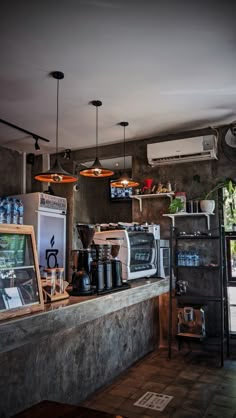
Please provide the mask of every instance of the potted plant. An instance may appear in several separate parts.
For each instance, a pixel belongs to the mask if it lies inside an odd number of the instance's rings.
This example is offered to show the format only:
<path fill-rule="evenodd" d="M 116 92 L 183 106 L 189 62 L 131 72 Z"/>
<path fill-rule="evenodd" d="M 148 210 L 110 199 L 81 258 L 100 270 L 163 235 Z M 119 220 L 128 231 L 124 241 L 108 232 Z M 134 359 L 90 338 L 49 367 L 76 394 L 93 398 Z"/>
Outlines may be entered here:
<path fill-rule="evenodd" d="M 172 215 L 173 214 L 177 213 L 183 210 L 184 208 L 184 203 L 182 199 L 178 198 L 174 198 L 170 204 L 169 207 L 169 211 Z"/>
<path fill-rule="evenodd" d="M 202 212 L 207 213 L 213 213 L 213 212 L 215 208 L 215 200 L 213 199 L 209 199 L 210 197 L 214 197 L 214 194 L 219 190 L 225 188 L 227 191 L 228 196 L 232 201 L 233 203 L 233 198 L 234 194 L 236 191 L 236 183 L 231 179 L 228 178 L 223 181 L 221 181 L 214 186 L 204 197 L 200 202 L 200 207 Z"/>

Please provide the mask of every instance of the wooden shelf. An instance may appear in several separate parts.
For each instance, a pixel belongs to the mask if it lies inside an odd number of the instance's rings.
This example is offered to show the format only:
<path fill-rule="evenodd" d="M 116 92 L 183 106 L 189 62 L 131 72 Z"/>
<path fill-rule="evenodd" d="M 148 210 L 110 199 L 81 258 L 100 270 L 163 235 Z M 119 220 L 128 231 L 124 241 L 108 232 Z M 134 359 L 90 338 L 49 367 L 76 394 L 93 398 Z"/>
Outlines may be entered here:
<path fill-rule="evenodd" d="M 133 195 L 130 197 L 139 201 L 139 206 L 141 213 L 142 211 L 142 200 L 145 199 L 153 199 L 163 197 L 167 197 L 171 199 L 172 201 L 172 199 L 175 194 L 174 192 L 170 192 L 166 193 L 155 193 L 151 194 L 137 195 Z"/>
<path fill-rule="evenodd" d="M 210 216 L 215 215 L 214 213 L 202 213 L 204 212 L 198 213 L 193 213 L 181 212 L 177 212 L 179 213 L 171 214 L 164 214 L 161 216 L 168 217 L 172 220 L 172 225 L 174 229 L 175 225 L 175 218 L 188 217 L 194 217 L 205 216 L 207 219 L 207 228 L 209 231 L 210 227 Z"/>

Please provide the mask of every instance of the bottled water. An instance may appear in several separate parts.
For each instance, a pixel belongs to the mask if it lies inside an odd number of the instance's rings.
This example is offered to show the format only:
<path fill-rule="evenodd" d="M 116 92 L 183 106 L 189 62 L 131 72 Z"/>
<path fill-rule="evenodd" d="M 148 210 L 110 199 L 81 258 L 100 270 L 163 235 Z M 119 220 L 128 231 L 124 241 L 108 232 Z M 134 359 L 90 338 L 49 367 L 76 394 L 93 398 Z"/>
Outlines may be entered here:
<path fill-rule="evenodd" d="M 4 209 L 3 200 L 4 199 L 0 198 L 0 224 L 4 223 Z"/>
<path fill-rule="evenodd" d="M 17 202 L 17 224 L 23 225 L 23 221 L 24 209 L 23 203 L 21 199 L 18 199 Z"/>
<path fill-rule="evenodd" d="M 3 214 L 3 223 L 10 224 L 11 222 L 11 205 L 10 201 L 8 197 L 4 197 L 6 198 L 3 198 L 3 209 L 4 207 Z"/>
<path fill-rule="evenodd" d="M 11 224 L 17 224 L 18 220 L 18 207 L 17 202 L 15 198 L 11 198 L 10 200 L 9 198 L 10 204 L 11 220 L 10 219 Z"/>

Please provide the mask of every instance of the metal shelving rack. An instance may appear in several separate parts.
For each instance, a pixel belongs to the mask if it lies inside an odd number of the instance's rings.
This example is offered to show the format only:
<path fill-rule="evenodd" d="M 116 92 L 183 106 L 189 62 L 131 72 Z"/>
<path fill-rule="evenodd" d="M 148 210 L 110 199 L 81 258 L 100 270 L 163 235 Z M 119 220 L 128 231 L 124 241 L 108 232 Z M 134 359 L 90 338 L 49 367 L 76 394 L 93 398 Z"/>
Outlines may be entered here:
<path fill-rule="evenodd" d="M 228 329 L 225 329 L 225 318 L 227 318 L 227 313 L 228 309 L 227 304 L 225 275 L 224 272 L 225 264 L 223 248 L 224 236 L 224 227 L 219 224 L 218 234 L 213 236 L 206 235 L 192 236 L 194 235 L 180 236 L 176 236 L 176 230 L 172 223 L 170 230 L 170 273 L 169 300 L 169 315 L 168 350 L 168 356 L 171 360 L 172 354 L 172 325 L 173 303 L 173 299 L 178 298 L 178 302 L 188 301 L 188 306 L 195 305 L 205 305 L 209 302 L 215 302 L 220 304 L 220 335 L 218 338 L 220 345 L 220 360 L 221 368 L 224 364 L 224 349 L 225 335 L 226 333 L 227 351 L 227 355 L 229 355 L 229 333 Z M 176 270 L 177 281 L 179 276 L 181 269 L 206 269 L 204 270 L 213 269 L 218 270 L 218 275 L 220 282 L 219 294 L 215 296 L 199 296 L 183 295 L 173 296 L 173 266 Z M 219 240 L 219 245 L 218 258 L 219 262 L 217 266 L 179 266 L 175 263 L 174 250 L 175 252 L 178 245 L 178 241 L 185 240 Z M 179 338 L 183 338 L 190 339 L 191 337 L 186 335 L 186 336 L 179 335 Z M 172 243 L 176 240 L 175 250 Z M 199 342 L 204 339 L 199 337 Z"/>

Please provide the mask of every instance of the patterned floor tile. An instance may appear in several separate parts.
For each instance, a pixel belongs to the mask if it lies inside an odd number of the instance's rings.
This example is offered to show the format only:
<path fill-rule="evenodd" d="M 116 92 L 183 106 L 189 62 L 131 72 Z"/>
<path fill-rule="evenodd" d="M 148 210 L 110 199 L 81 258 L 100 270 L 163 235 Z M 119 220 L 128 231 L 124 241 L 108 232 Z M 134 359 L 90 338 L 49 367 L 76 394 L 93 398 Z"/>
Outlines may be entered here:
<path fill-rule="evenodd" d="M 204 353 L 195 353 L 182 350 L 173 352 L 172 360 L 168 360 L 167 351 L 163 349 L 154 352 L 144 358 L 117 378 L 108 386 L 98 391 L 92 396 L 84 402 L 84 405 L 97 410 L 123 415 L 129 418 L 204 418 L 236 418 L 236 360 L 226 362 L 226 367 L 222 368 L 214 366 L 214 362 L 211 355 L 208 356 Z M 148 391 L 158 393 L 164 393 L 174 397 L 163 412 L 142 408 L 133 405 L 142 395 Z"/>
<path fill-rule="evenodd" d="M 215 405 L 211 404 L 213 405 L 210 405 L 206 412 L 206 413 L 204 416 L 204 418 L 234 418 L 236 410 L 235 409 L 227 408 L 221 406 Z"/>

